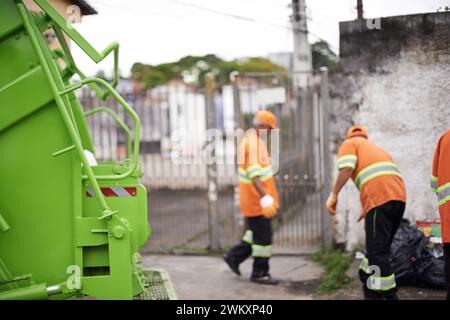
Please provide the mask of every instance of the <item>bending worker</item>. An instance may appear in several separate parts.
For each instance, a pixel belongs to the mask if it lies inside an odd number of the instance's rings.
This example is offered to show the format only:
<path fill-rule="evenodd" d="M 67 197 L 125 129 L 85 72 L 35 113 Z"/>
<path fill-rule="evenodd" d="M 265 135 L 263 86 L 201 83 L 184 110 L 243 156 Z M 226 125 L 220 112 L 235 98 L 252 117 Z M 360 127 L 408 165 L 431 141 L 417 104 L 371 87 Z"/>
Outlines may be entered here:
<path fill-rule="evenodd" d="M 400 173 L 392 158 L 386 151 L 369 141 L 366 129 L 362 126 L 354 126 L 348 130 L 347 139 L 342 144 L 338 153 L 338 167 L 339 173 L 335 184 L 326 204 L 329 214 L 335 215 L 339 192 L 349 179 L 351 177 L 360 192 L 360 198 L 363 209 L 359 221 L 365 217 L 366 245 L 367 256 L 362 261 L 359 272 L 360 278 L 363 284 L 364 295 L 366 299 L 390 299 L 397 300 L 395 276 L 390 265 L 391 256 L 390 247 L 394 236 L 401 222 L 405 208 L 406 196 L 405 186 Z"/>
<path fill-rule="evenodd" d="M 448 130 L 439 140 L 435 150 L 432 168 L 431 186 L 433 191 L 437 194 L 441 221 L 442 235 L 442 240 L 444 252 L 445 266 L 445 274 L 447 289 L 447 300 L 450 300 L 450 130 Z"/>
<path fill-rule="evenodd" d="M 240 205 L 240 209 L 246 220 L 247 229 L 240 243 L 233 247 L 223 258 L 235 274 L 240 275 L 239 265 L 252 254 L 254 260 L 251 281 L 262 284 L 276 285 L 279 281 L 269 275 L 269 260 L 271 256 L 272 236 L 271 218 L 276 215 L 279 205 L 277 189 L 271 166 L 271 160 L 262 137 L 269 137 L 272 129 L 276 128 L 276 117 L 270 111 L 258 111 L 253 120 L 254 129 L 248 130 L 239 145 L 238 150 L 238 166 Z"/>

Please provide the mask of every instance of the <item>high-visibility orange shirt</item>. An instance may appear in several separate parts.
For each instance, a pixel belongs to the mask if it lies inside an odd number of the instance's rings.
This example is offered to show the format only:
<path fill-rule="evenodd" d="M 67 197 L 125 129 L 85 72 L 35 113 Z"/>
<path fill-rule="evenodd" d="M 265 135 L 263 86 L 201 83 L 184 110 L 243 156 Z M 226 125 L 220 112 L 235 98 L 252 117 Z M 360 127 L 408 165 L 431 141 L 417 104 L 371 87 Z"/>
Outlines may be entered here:
<path fill-rule="evenodd" d="M 352 180 L 354 181 L 360 192 L 360 198 L 363 209 L 361 217 L 365 217 L 368 212 L 374 208 L 394 200 L 406 202 L 406 189 L 400 173 L 394 161 L 388 152 L 374 144 L 364 137 L 355 137 L 345 140 L 342 144 L 338 153 L 338 170 L 348 167 L 354 169 L 352 176 Z"/>
<path fill-rule="evenodd" d="M 275 207 L 279 208 L 279 202 L 278 195 L 271 165 L 271 160 L 269 156 L 264 142 L 259 138 L 253 129 L 245 135 L 240 143 L 238 150 L 238 172 L 239 180 L 240 202 L 240 209 L 243 215 L 247 217 L 253 217 L 262 215 L 262 209 L 260 205 L 261 196 L 253 184 L 252 179 L 259 177 L 262 183 L 265 192 L 273 197 L 275 201 Z"/>
<path fill-rule="evenodd" d="M 442 238 L 442 243 L 450 243 L 450 129 L 442 135 L 437 144 L 434 154 L 432 167 L 431 188 L 437 194 L 439 206 L 439 211 L 441 220 Z"/>

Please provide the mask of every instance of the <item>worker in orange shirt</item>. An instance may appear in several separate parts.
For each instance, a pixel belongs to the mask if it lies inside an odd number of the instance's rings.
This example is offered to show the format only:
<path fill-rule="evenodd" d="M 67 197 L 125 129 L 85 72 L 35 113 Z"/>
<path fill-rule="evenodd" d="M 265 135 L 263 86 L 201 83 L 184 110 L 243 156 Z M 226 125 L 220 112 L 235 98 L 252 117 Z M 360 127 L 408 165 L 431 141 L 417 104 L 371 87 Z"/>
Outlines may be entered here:
<path fill-rule="evenodd" d="M 400 173 L 392 158 L 386 151 L 369 141 L 366 129 L 362 126 L 353 126 L 348 130 L 347 139 L 342 144 L 338 153 L 338 177 L 326 204 L 327 210 L 331 215 L 335 215 L 339 192 L 349 179 L 353 180 L 360 192 L 360 198 L 363 209 L 359 221 L 365 217 L 366 245 L 367 254 L 361 263 L 359 273 L 363 286 L 364 295 L 366 299 L 388 299 L 397 300 L 395 276 L 390 265 L 391 256 L 390 249 L 392 241 L 404 214 L 406 199 L 406 193 L 405 186 Z"/>
<path fill-rule="evenodd" d="M 450 130 L 448 130 L 440 137 L 435 150 L 432 166 L 431 189 L 437 194 L 441 221 L 442 235 L 442 240 L 444 251 L 445 267 L 445 275 L 447 287 L 447 300 L 450 300 Z"/>
<path fill-rule="evenodd" d="M 240 275 L 239 265 L 251 255 L 254 260 L 251 281 L 262 284 L 273 285 L 278 284 L 278 280 L 269 275 L 269 260 L 271 256 L 272 240 L 272 234 L 271 219 L 276 215 L 279 204 L 278 195 L 271 165 L 271 160 L 264 142 L 261 138 L 265 133 L 268 138 L 272 129 L 276 128 L 276 117 L 270 111 L 258 111 L 253 120 L 254 129 L 248 130 L 239 145 L 238 150 L 238 167 L 240 202 L 240 209 L 246 220 L 247 229 L 240 243 L 232 248 L 223 258 L 235 274 Z"/>

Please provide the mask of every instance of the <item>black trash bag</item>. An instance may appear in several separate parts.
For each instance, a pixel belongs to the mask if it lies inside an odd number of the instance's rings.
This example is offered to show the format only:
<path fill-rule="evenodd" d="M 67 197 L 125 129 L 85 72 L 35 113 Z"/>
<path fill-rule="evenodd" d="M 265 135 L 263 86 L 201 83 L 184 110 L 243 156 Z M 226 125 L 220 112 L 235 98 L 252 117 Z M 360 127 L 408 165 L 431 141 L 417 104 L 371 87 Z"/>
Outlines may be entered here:
<path fill-rule="evenodd" d="M 425 286 L 432 288 L 439 288 L 446 289 L 445 273 L 444 266 L 445 263 L 443 255 L 438 258 L 432 254 L 432 250 L 428 247 L 426 242 L 423 249 L 421 260 L 424 263 L 419 263 L 418 268 L 423 279 Z M 440 247 L 440 251 L 443 251 L 442 245 L 435 245 Z"/>
<path fill-rule="evenodd" d="M 418 287 L 441 288 L 445 289 L 445 285 L 444 262 L 443 257 L 437 258 L 431 254 L 430 250 L 427 246 L 429 239 L 422 234 L 416 227 L 412 226 L 407 219 L 403 219 L 391 245 L 392 258 L 391 265 L 396 276 L 396 282 L 398 286 L 413 286 Z"/>

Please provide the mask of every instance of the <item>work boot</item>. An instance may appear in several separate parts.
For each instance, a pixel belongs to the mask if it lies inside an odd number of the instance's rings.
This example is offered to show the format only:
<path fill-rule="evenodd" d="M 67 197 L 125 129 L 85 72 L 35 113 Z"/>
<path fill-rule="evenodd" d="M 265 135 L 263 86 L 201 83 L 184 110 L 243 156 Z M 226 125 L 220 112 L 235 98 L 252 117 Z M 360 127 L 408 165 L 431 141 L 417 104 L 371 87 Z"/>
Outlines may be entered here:
<path fill-rule="evenodd" d="M 272 285 L 277 285 L 279 282 L 279 280 L 270 276 L 268 273 L 267 275 L 263 276 L 256 277 L 252 276 L 250 279 L 251 281 L 259 284 Z"/>
<path fill-rule="evenodd" d="M 241 275 L 239 268 L 239 263 L 238 263 L 231 257 L 227 254 L 226 253 L 223 257 L 224 261 L 227 263 L 231 270 L 239 276 Z"/>
<path fill-rule="evenodd" d="M 377 291 L 372 290 L 368 289 L 363 286 L 364 298 L 366 300 L 383 300 L 383 296 Z"/>
<path fill-rule="evenodd" d="M 392 292 L 394 293 L 386 293 L 382 294 L 382 295 L 385 301 L 386 300 L 399 300 L 399 299 L 396 293 Z"/>

